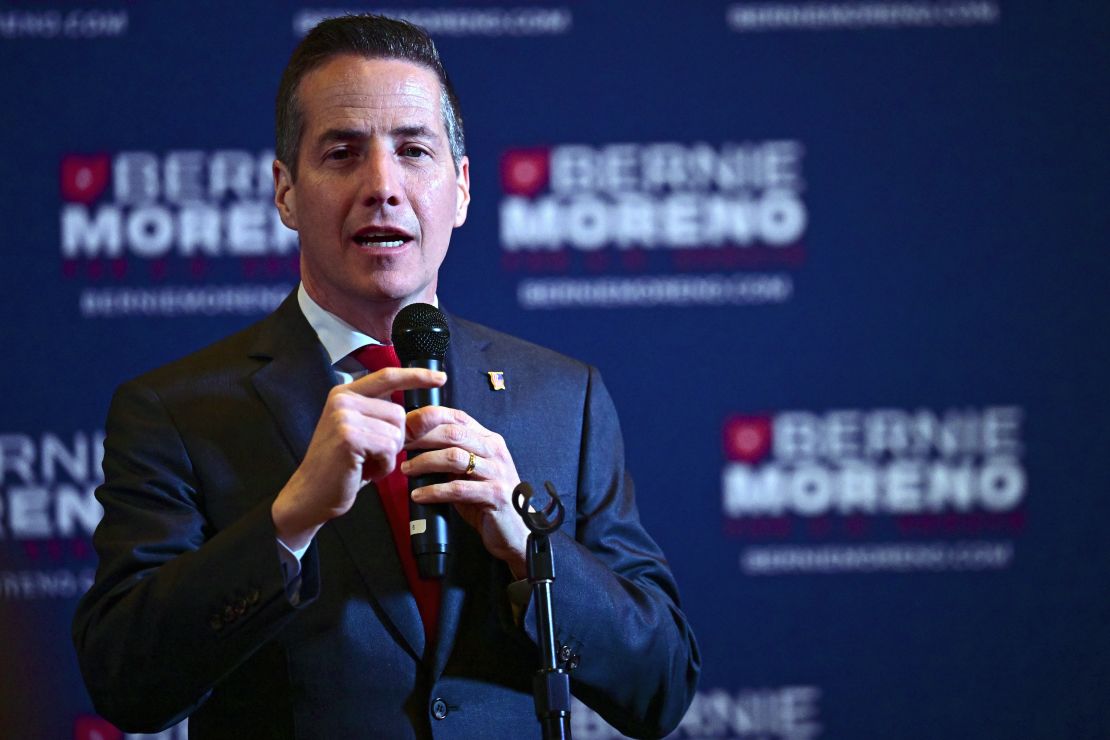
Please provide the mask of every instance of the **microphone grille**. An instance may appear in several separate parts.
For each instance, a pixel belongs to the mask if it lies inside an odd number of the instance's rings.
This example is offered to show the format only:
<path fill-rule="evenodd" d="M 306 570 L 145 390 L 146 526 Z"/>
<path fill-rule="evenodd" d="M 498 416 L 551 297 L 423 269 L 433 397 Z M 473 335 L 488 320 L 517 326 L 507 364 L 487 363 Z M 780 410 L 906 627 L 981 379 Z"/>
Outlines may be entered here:
<path fill-rule="evenodd" d="M 413 303 L 403 308 L 394 319 L 391 334 L 392 341 L 402 366 L 407 366 L 412 360 L 429 359 L 444 360 L 450 337 L 445 315 L 437 307 L 424 303 Z"/>

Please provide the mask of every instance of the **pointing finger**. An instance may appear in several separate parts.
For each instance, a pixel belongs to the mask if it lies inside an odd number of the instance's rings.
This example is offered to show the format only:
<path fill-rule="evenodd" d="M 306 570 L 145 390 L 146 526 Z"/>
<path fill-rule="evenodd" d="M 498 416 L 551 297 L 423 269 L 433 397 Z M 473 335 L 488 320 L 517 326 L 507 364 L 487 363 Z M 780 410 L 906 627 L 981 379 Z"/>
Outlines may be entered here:
<path fill-rule="evenodd" d="M 369 374 L 347 385 L 350 391 L 369 397 L 384 397 L 394 392 L 422 388 L 434 388 L 443 386 L 447 380 L 447 376 L 444 372 L 418 368 L 385 368 Z"/>

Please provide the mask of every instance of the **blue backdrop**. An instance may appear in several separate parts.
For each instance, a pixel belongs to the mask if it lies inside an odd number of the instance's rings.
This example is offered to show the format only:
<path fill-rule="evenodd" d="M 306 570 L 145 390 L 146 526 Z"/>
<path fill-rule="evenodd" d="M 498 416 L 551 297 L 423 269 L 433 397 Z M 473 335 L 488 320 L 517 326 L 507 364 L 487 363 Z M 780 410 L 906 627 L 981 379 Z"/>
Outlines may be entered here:
<path fill-rule="evenodd" d="M 437 40 L 463 101 L 474 201 L 444 266 L 439 297 L 447 309 L 599 365 L 620 409 L 643 518 L 669 555 L 706 659 L 701 689 L 676 738 L 1072 738 L 1109 736 L 1110 583 L 1107 360 L 1107 58 L 1109 14 L 1104 4 L 953 1 L 618 3 L 476 2 L 373 6 L 423 23 Z M 269 205 L 274 93 L 285 60 L 307 27 L 338 8 L 256 0 L 238 3 L 27 0 L 0 5 L 0 52 L 4 97 L 0 296 L 8 357 L 0 373 L 6 392 L 0 424 L 0 735 L 7 737 L 122 737 L 91 713 L 67 636 L 73 608 L 96 566 L 88 540 L 97 519 L 100 435 L 110 393 L 120 381 L 198 348 L 260 317 L 296 284 L 296 245 Z M 574 724 L 580 738 L 617 737 L 581 707 Z"/>

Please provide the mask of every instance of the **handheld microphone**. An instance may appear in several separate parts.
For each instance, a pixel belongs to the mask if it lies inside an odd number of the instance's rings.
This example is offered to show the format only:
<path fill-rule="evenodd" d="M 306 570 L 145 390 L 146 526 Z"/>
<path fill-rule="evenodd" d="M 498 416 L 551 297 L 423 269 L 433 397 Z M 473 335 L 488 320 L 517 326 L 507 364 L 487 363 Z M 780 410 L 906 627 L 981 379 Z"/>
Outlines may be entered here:
<path fill-rule="evenodd" d="M 450 336 L 444 314 L 431 304 L 415 303 L 402 308 L 394 320 L 391 333 L 392 341 L 402 367 L 442 371 Z M 421 504 L 415 502 L 409 497 L 410 539 L 420 575 L 426 578 L 442 578 L 446 573 L 450 550 L 447 522 L 447 504 Z M 407 412 L 425 407 L 442 405 L 442 388 L 413 389 L 404 391 L 404 407 Z M 439 475 L 409 477 L 409 493 L 417 488 L 442 482 L 443 477 Z M 416 457 L 422 451 L 411 451 L 409 458 Z"/>

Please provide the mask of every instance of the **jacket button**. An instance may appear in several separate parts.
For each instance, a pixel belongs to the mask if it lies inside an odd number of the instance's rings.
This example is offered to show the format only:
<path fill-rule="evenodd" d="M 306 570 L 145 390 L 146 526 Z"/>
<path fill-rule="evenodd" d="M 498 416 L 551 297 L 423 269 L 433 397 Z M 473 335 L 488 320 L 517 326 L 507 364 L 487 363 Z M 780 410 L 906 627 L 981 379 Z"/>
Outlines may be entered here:
<path fill-rule="evenodd" d="M 251 605 L 258 603 L 260 596 L 259 589 L 252 589 L 247 597 L 247 602 Z"/>
<path fill-rule="evenodd" d="M 230 624 L 236 620 L 238 615 L 236 613 L 232 605 L 229 604 L 225 606 L 223 613 L 223 619 L 226 624 Z"/>
<path fill-rule="evenodd" d="M 432 704 L 432 715 L 437 720 L 442 720 L 446 718 L 448 714 L 448 707 L 445 701 L 440 698 L 436 698 Z"/>
<path fill-rule="evenodd" d="M 573 654 L 571 649 L 569 645 L 563 644 L 559 649 L 559 657 L 560 661 L 564 662 L 569 661 Z"/>

